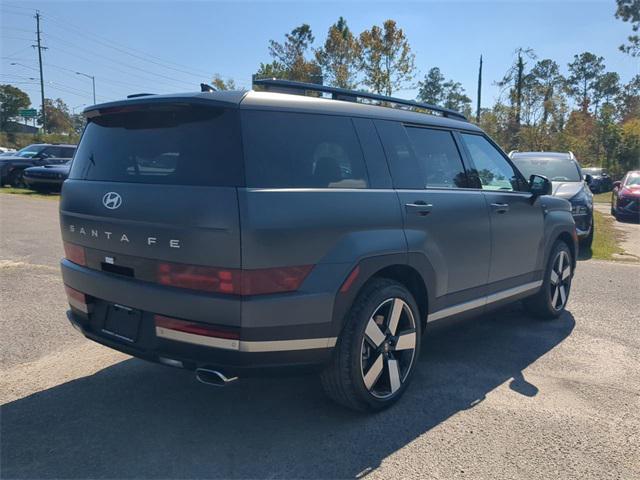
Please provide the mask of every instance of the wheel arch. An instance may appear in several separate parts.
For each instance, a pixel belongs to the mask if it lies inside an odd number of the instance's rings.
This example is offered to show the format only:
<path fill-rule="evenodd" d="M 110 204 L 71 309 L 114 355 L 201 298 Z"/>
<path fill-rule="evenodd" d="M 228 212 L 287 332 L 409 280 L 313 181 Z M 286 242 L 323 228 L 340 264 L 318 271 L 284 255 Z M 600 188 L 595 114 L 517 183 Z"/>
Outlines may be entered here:
<path fill-rule="evenodd" d="M 423 327 L 426 326 L 426 322 L 432 300 L 433 289 L 429 287 L 434 280 L 430 264 L 424 255 L 418 255 L 425 258 L 416 259 L 406 254 L 392 254 L 361 259 L 350 271 L 351 273 L 358 267 L 358 274 L 355 280 L 347 292 L 337 292 L 334 308 L 334 325 L 336 334 L 340 333 L 344 326 L 344 319 L 351 306 L 367 283 L 376 278 L 386 278 L 394 280 L 405 286 L 410 292 L 418 305 L 420 318 Z"/>

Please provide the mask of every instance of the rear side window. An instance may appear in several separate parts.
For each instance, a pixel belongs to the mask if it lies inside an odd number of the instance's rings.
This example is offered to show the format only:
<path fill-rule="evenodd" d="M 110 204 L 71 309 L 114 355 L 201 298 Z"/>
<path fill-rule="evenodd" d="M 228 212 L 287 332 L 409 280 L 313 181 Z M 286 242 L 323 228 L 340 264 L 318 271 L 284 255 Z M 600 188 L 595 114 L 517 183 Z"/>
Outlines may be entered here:
<path fill-rule="evenodd" d="M 183 104 L 179 105 L 145 106 L 137 110 L 118 111 L 90 119 L 76 153 L 69 178 L 100 181 L 182 185 L 239 186 L 243 184 L 239 122 L 237 110 Z"/>
<path fill-rule="evenodd" d="M 243 138 L 245 157 L 246 183 L 248 187 L 263 188 L 367 188 L 368 178 L 360 145 L 351 118 L 345 117 L 279 112 L 257 111 L 242 111 Z"/>
<path fill-rule="evenodd" d="M 466 188 L 467 184 L 465 172 L 462 161 L 451 132 L 425 128 L 407 127 L 407 132 L 413 146 L 417 159 L 424 186 L 430 188 Z"/>

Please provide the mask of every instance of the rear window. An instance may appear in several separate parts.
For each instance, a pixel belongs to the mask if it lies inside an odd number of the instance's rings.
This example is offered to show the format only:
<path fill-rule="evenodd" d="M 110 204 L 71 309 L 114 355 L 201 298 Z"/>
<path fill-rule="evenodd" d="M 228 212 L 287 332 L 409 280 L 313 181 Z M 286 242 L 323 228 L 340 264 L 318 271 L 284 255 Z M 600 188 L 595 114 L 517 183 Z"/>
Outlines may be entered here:
<path fill-rule="evenodd" d="M 70 174 L 71 179 L 119 182 L 184 185 L 239 186 L 243 184 L 243 178 L 238 114 L 237 110 L 189 105 L 165 105 L 154 107 L 145 106 L 139 109 L 110 113 L 90 119 L 76 153 Z"/>
<path fill-rule="evenodd" d="M 368 178 L 360 145 L 351 119 L 346 117 L 278 112 L 255 111 L 247 111 L 242 113 L 244 151 L 245 155 L 246 183 L 248 187 L 263 188 L 367 188 Z"/>

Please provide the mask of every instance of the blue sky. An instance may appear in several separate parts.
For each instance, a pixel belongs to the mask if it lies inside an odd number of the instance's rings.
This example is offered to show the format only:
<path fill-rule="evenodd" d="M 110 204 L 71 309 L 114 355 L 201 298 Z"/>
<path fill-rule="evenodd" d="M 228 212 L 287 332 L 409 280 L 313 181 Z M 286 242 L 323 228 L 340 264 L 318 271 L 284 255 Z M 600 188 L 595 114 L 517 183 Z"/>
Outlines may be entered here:
<path fill-rule="evenodd" d="M 461 82 L 475 103 L 478 57 L 484 55 L 483 107 L 492 105 L 500 90 L 492 83 L 500 79 L 512 61 L 514 49 L 521 46 L 533 48 L 539 57 L 556 59 L 564 71 L 576 52 L 591 51 L 604 57 L 608 70 L 617 71 L 625 82 L 640 71 L 640 62 L 617 50 L 631 30 L 630 25 L 614 18 L 615 0 L 592 2 L 542 2 L 538 1 L 480 2 L 372 2 L 341 1 L 337 2 L 271 2 L 99 1 L 1 1 L 0 5 L 1 53 L 0 83 L 14 83 L 29 93 L 34 105 L 39 106 L 39 87 L 32 78 L 38 77 L 36 51 L 30 47 L 35 37 L 34 9 L 41 10 L 44 43 L 48 48 L 44 55 L 46 96 L 63 99 L 72 108 L 91 103 L 91 80 L 74 73 L 78 71 L 95 76 L 98 101 L 109 101 L 136 92 L 160 93 L 196 90 L 200 82 L 210 80 L 214 72 L 235 79 L 238 84 L 247 87 L 259 63 L 268 61 L 268 39 L 282 40 L 285 33 L 302 23 L 310 23 L 319 47 L 328 28 L 342 14 L 353 31 L 357 33 L 392 17 L 404 31 L 416 56 L 416 62 L 421 78 L 432 66 L 438 66 L 446 77 Z M 416 89 L 408 89 L 395 94 L 408 98 L 415 97 Z"/>

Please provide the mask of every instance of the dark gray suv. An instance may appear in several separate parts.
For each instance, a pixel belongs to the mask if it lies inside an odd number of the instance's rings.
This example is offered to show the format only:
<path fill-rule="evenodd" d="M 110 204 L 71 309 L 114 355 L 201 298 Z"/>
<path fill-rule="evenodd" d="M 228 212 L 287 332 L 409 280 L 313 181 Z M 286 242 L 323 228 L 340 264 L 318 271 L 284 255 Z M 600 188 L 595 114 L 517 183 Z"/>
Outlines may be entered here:
<path fill-rule="evenodd" d="M 456 112 L 413 102 L 332 88 L 281 81 L 257 81 L 263 91 L 152 95 L 91 107 L 85 111 L 88 122 L 61 196 L 60 217 L 66 256 L 61 267 L 70 305 L 69 319 L 87 338 L 137 357 L 195 371 L 199 381 L 223 386 L 239 377 L 290 369 L 319 371 L 327 394 L 348 407 L 368 411 L 388 407 L 403 394 L 416 367 L 422 332 L 428 322 L 460 315 L 478 314 L 520 298 L 535 315 L 556 318 L 566 306 L 575 266 L 576 232 L 568 201 L 550 196 L 551 183 L 540 175 L 525 179 L 506 156 L 482 131 Z M 314 90 L 315 96 L 291 94 Z"/>

